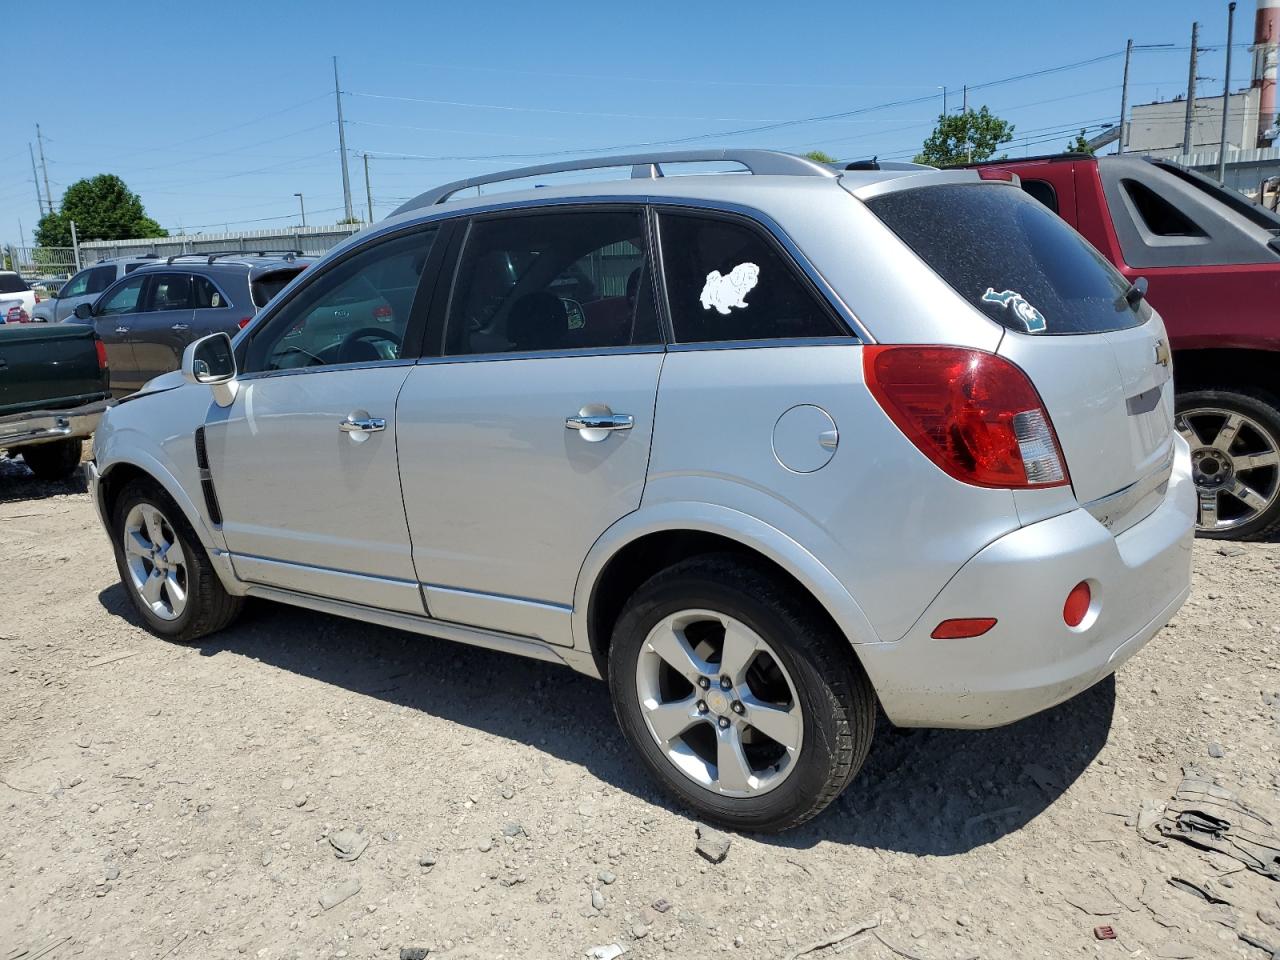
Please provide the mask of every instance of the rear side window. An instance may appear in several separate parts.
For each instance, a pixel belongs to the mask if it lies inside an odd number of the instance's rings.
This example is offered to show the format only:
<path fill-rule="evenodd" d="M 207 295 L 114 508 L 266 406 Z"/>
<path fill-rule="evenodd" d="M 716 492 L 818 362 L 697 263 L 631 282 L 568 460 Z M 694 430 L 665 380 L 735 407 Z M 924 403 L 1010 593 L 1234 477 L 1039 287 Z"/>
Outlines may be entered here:
<path fill-rule="evenodd" d="M 1042 335 L 1099 333 L 1141 325 L 1149 315 L 1141 300 L 1135 308 L 1124 299 L 1130 284 L 1091 245 L 1048 209 L 1022 191 L 995 184 L 945 184 L 898 191 L 868 200 L 869 208 L 955 290 L 981 312 L 1012 330 Z"/>
<path fill-rule="evenodd" d="M 116 278 L 116 268 L 112 266 L 94 268 L 88 271 L 87 288 L 82 292 L 86 294 L 95 294 L 106 290 Z"/>
<path fill-rule="evenodd" d="M 285 269 L 265 274 L 254 279 L 251 285 L 251 292 L 254 305 L 259 308 L 263 307 L 273 298 L 296 276 L 300 273 L 302 268 L 296 269 Z"/>
<path fill-rule="evenodd" d="M 216 309 L 230 306 L 226 299 L 209 278 L 197 275 L 193 279 L 193 300 L 195 309 Z"/>
<path fill-rule="evenodd" d="M 188 274 L 174 274 L 163 273 L 153 275 L 149 311 L 188 310 L 193 309 L 192 287 L 192 277 Z"/>
<path fill-rule="evenodd" d="M 662 214 L 659 218 L 665 277 L 675 341 L 688 343 L 846 336 L 826 305 L 822 303 L 776 246 L 756 228 L 742 222 L 694 214 Z"/>
<path fill-rule="evenodd" d="M 21 277 L 15 273 L 0 273 L 0 293 L 18 293 L 28 291 L 29 287 Z"/>
<path fill-rule="evenodd" d="M 1026 193 L 1042 203 L 1049 209 L 1055 213 L 1060 213 L 1056 190 L 1051 183 L 1041 180 L 1030 180 L 1023 178 L 1022 183 L 1022 188 Z"/>
<path fill-rule="evenodd" d="M 1122 185 L 1143 223 L 1153 235 L 1169 237 L 1206 237 L 1206 233 L 1185 214 L 1175 206 L 1146 185 L 1135 180 L 1127 179 L 1122 181 Z"/>

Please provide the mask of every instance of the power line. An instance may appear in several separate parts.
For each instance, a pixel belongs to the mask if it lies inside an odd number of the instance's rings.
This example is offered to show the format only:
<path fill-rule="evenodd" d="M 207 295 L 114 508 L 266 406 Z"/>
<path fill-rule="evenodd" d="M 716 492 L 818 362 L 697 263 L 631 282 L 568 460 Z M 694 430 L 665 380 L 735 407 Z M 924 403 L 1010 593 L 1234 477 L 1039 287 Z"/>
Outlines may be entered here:
<path fill-rule="evenodd" d="M 653 115 L 587 111 L 469 102 L 351 91 L 344 91 L 347 95 L 365 98 L 478 109 L 486 109 L 510 112 L 549 114 L 573 116 L 639 120 L 665 120 L 711 122 L 740 122 L 761 123 L 774 121 L 763 121 L 756 118 L 728 117 L 709 117 L 678 115 Z"/>

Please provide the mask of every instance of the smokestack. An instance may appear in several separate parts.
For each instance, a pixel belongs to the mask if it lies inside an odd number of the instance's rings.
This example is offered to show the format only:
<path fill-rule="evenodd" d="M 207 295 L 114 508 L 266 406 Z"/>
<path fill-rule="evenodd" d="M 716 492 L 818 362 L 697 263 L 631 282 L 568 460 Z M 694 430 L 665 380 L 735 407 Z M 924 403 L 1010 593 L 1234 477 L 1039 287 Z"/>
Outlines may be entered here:
<path fill-rule="evenodd" d="M 1276 100 L 1277 62 L 1280 51 L 1280 0 L 1258 0 L 1254 32 L 1252 86 L 1258 90 L 1258 146 L 1266 146 L 1276 138 Z"/>

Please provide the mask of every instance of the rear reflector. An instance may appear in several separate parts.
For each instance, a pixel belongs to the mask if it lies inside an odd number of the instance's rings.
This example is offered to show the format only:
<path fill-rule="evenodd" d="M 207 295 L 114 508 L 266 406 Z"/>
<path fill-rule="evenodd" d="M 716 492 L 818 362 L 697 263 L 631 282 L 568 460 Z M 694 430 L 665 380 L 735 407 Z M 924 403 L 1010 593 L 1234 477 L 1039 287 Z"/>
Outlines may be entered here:
<path fill-rule="evenodd" d="M 977 637 L 983 635 L 996 625 L 998 619 L 992 618 L 960 618 L 945 620 L 938 624 L 930 635 L 934 639 L 956 639 Z"/>
<path fill-rule="evenodd" d="M 104 370 L 108 368 L 108 361 L 107 354 L 104 342 L 99 339 L 95 339 L 95 345 L 98 364 L 100 370 Z"/>
<path fill-rule="evenodd" d="M 1069 627 L 1077 627 L 1082 623 L 1089 610 L 1092 601 L 1091 590 L 1087 582 L 1081 582 L 1074 587 L 1068 595 L 1063 608 L 1063 620 Z"/>
<path fill-rule="evenodd" d="M 977 486 L 1015 489 L 1059 486 L 1069 483 L 1066 467 L 1048 415 L 1037 392 L 1024 371 L 1003 357 L 973 349 L 945 346 L 870 346 L 863 347 L 864 375 L 869 390 L 896 425 L 930 460 L 955 479 Z"/>

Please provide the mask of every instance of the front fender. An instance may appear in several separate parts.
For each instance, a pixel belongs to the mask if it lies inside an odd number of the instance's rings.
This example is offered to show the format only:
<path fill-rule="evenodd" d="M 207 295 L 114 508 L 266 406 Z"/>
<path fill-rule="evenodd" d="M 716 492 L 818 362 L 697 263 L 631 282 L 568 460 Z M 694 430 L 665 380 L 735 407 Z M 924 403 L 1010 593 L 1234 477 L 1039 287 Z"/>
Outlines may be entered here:
<path fill-rule="evenodd" d="M 677 531 L 689 531 L 719 535 L 747 547 L 775 562 L 798 580 L 825 609 L 852 644 L 879 642 L 879 638 L 857 601 L 827 567 L 799 543 L 771 525 L 742 512 L 712 503 L 691 501 L 665 501 L 636 511 L 615 522 L 594 544 L 581 569 L 575 586 L 572 622 L 574 649 L 590 651 L 589 610 L 593 589 L 609 561 L 628 544 L 650 534 Z"/>

